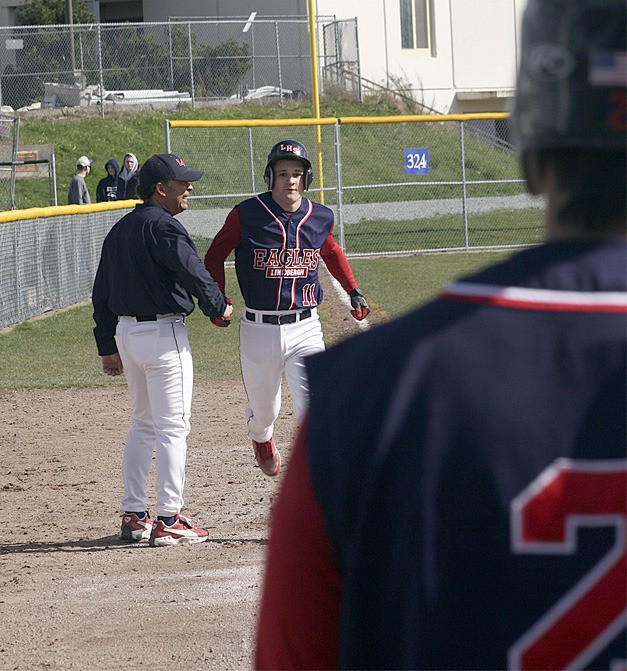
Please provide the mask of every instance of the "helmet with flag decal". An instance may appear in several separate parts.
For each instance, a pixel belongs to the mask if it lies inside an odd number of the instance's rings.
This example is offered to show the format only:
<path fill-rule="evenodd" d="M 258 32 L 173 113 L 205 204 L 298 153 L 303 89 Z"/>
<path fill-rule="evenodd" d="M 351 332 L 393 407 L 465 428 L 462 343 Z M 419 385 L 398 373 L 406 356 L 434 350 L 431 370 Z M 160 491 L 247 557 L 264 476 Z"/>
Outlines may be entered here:
<path fill-rule="evenodd" d="M 528 0 L 522 21 L 521 55 L 514 109 L 512 119 L 519 149 L 581 148 L 625 151 L 626 77 L 626 3 L 622 0 Z"/>

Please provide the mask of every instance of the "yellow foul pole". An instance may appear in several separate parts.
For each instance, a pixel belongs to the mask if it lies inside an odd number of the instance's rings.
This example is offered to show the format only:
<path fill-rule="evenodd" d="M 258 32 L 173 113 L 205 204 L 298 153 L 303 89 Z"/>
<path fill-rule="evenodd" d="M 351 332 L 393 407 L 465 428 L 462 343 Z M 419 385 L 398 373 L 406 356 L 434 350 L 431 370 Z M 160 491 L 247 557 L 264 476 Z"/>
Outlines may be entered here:
<path fill-rule="evenodd" d="M 312 95 L 314 111 L 314 117 L 320 120 L 320 101 L 319 96 L 318 65 L 316 39 L 316 26 L 314 0 L 308 0 L 309 26 L 310 39 L 312 87 Z M 324 192 L 321 190 L 324 189 L 322 155 L 322 148 L 321 127 L 318 123 L 316 126 L 316 142 L 318 175 L 318 179 L 320 186 L 320 202 L 324 204 Z"/>

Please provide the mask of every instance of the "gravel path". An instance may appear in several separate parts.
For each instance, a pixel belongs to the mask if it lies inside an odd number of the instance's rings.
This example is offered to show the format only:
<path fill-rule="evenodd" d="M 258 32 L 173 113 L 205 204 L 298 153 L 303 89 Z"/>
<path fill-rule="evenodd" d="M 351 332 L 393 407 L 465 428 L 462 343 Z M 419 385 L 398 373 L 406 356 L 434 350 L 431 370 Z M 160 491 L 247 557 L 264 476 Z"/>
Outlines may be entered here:
<path fill-rule="evenodd" d="M 357 204 L 344 204 L 342 208 L 343 222 L 348 225 L 358 223 L 362 218 L 371 219 L 389 219 L 391 215 L 395 218 L 400 218 L 397 213 L 405 212 L 408 219 L 417 215 L 426 218 L 462 213 L 462 201 L 458 199 L 442 199 L 440 200 L 406 201 L 387 203 Z M 544 198 L 524 194 L 515 196 L 499 197 L 480 197 L 467 199 L 468 214 L 477 214 L 497 210 L 544 209 Z M 207 210 L 201 209 L 191 209 L 178 216 L 191 235 L 212 238 L 222 226 L 229 211 L 228 207 Z M 330 206 L 335 212 L 337 218 L 337 207 Z"/>

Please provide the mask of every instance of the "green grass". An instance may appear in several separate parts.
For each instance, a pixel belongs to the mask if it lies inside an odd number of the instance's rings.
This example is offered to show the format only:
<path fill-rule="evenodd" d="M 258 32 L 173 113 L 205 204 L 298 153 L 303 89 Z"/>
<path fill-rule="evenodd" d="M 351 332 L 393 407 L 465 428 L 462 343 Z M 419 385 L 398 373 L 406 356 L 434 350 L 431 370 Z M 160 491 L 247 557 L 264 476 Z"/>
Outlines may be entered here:
<path fill-rule="evenodd" d="M 356 224 L 350 224 L 345 227 L 345 240 L 346 252 L 350 254 L 377 253 L 393 252 L 399 250 L 427 250 L 465 248 L 466 244 L 463 219 L 461 215 L 455 215 L 405 220 L 363 220 Z M 468 247 L 528 244 L 540 242 L 543 235 L 543 211 L 534 209 L 514 211 L 508 210 L 500 210 L 484 214 L 472 215 L 468 217 Z"/>
<path fill-rule="evenodd" d="M 124 377 L 110 378 L 103 374 L 93 338 L 92 308 L 90 304 L 80 306 L 42 318 L 27 321 L 10 330 L 0 331 L 0 388 L 45 388 L 90 387 L 124 385 Z M 476 253 L 424 255 L 386 259 L 381 258 L 353 259 L 351 265 L 363 291 L 372 306 L 383 316 L 396 316 L 433 297 L 442 286 L 455 277 L 466 274 L 506 256 L 504 253 L 484 252 Z M 227 287 L 236 307 L 236 318 L 231 326 L 225 329 L 216 328 L 196 309 L 188 320 L 197 381 L 226 380 L 239 380 L 238 321 L 242 305 L 233 269 L 227 268 Z M 326 317 L 323 304 L 321 310 L 323 325 Z"/>
<path fill-rule="evenodd" d="M 75 159 L 84 153 L 94 160 L 91 173 L 86 180 L 94 200 L 97 183 L 105 174 L 104 165 L 113 156 L 121 163 L 125 153 L 134 152 L 142 164 L 151 154 L 165 150 L 165 119 L 257 119 L 312 118 L 314 113 L 310 102 L 293 102 L 280 106 L 257 104 L 220 108 L 183 106 L 177 109 L 156 111 L 108 110 L 106 118 L 101 118 L 96 110 L 73 110 L 60 117 L 25 115 L 20 121 L 20 141 L 26 144 L 52 144 L 55 152 L 58 204 L 65 204 L 69 183 L 75 171 Z M 342 161 L 344 186 L 354 185 L 409 182 L 419 187 L 420 199 L 460 197 L 458 185 L 431 185 L 432 182 L 459 181 L 459 124 L 448 122 L 435 124 L 342 125 Z M 200 165 L 208 175 L 197 184 L 197 195 L 249 191 L 248 138 L 246 129 L 223 129 L 173 129 L 172 134 L 172 150 L 180 155 L 191 165 Z M 467 134 L 465 140 L 466 180 L 503 180 L 520 178 L 518 161 L 507 153 L 491 149 Z M 262 176 L 268 148 L 282 136 L 295 136 L 309 146 L 317 170 L 315 127 L 254 128 L 252 132 L 255 150 L 254 169 L 258 190 L 263 188 Z M 321 117 L 374 116 L 395 116 L 400 112 L 390 104 L 372 97 L 361 103 L 322 98 Z M 16 206 L 20 209 L 50 205 L 48 180 L 18 178 L 16 185 Z M 431 159 L 431 174 L 415 176 L 404 175 L 402 148 L 429 147 Z M 324 171 L 324 185 L 329 188 L 335 185 L 335 148 L 332 127 L 323 126 L 321 154 Z M 384 200 L 394 201 L 417 197 L 408 193 L 413 187 L 385 187 Z M 359 189 L 350 193 L 354 202 L 379 201 L 382 197 L 379 189 Z M 497 184 L 493 196 L 520 192 L 520 184 Z M 325 203 L 334 204 L 335 193 L 325 192 Z M 220 201 L 208 200 L 202 206 L 225 206 Z"/>
<path fill-rule="evenodd" d="M 370 304 L 389 318 L 396 317 L 435 297 L 442 287 L 452 280 L 471 273 L 506 258 L 511 252 L 474 252 L 466 253 L 423 254 L 393 258 L 357 258 L 351 260 L 351 266 L 363 292 Z"/>
<path fill-rule="evenodd" d="M 86 180 L 94 201 L 97 183 L 105 175 L 104 164 L 114 156 L 120 163 L 125 153 L 134 152 L 142 163 L 151 155 L 165 150 L 164 123 L 166 119 L 186 119 L 309 118 L 314 115 L 311 103 L 304 102 L 273 106 L 260 104 L 221 108 L 181 106 L 177 109 L 152 111 L 122 110 L 108 110 L 105 118 L 100 117 L 97 110 L 72 110 L 59 117 L 26 115 L 20 119 L 19 140 L 25 144 L 50 144 L 54 146 L 57 181 L 57 195 L 59 204 L 65 204 L 69 183 L 75 171 L 75 160 L 84 153 L 94 160 L 91 173 Z M 16 205 L 18 209 L 47 206 L 51 203 L 47 179 L 18 179 L 16 186 Z M 365 104 L 341 102 L 330 100 L 321 103 L 321 116 L 338 116 L 338 113 L 356 115 L 389 114 L 397 113 L 392 106 L 372 101 Z M 227 156 L 236 164 L 239 159 L 221 151 L 220 158 Z"/>

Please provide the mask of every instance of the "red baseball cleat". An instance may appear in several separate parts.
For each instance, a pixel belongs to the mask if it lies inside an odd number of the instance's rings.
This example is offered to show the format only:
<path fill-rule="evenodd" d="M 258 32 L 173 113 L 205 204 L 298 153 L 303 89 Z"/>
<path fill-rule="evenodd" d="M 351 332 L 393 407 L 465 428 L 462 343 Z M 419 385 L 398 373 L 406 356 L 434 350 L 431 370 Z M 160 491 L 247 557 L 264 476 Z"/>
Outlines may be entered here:
<path fill-rule="evenodd" d="M 209 533 L 207 529 L 195 527 L 190 519 L 177 513 L 175 522 L 170 526 L 165 525 L 164 521 L 158 520 L 155 522 L 150 536 L 149 545 L 153 547 L 169 546 L 173 545 L 197 543 L 207 541 Z"/>
<path fill-rule="evenodd" d="M 281 459 L 279 451 L 275 446 L 272 437 L 269 441 L 263 442 L 252 441 L 254 450 L 255 458 L 258 465 L 265 474 L 271 477 L 278 475 L 281 468 Z"/>
<path fill-rule="evenodd" d="M 129 542 L 136 542 L 149 539 L 153 527 L 153 523 L 149 517 L 147 512 L 143 518 L 138 517 L 136 513 L 124 513 L 122 516 L 122 521 L 118 539 Z"/>

